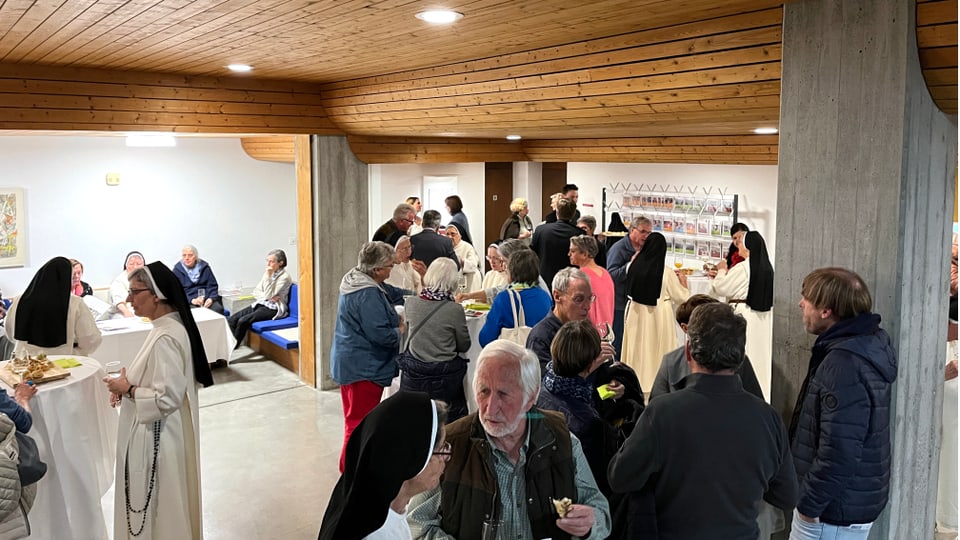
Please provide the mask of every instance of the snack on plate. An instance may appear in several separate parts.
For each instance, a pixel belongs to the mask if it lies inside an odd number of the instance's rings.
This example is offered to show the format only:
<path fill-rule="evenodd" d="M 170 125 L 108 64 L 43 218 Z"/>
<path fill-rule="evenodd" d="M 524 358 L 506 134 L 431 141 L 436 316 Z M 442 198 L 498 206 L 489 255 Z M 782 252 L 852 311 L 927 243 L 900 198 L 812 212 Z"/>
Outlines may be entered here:
<path fill-rule="evenodd" d="M 561 499 L 555 499 L 551 498 L 551 501 L 555 507 L 556 511 L 560 518 L 565 518 L 571 509 L 573 504 L 570 498 L 565 497 Z"/>

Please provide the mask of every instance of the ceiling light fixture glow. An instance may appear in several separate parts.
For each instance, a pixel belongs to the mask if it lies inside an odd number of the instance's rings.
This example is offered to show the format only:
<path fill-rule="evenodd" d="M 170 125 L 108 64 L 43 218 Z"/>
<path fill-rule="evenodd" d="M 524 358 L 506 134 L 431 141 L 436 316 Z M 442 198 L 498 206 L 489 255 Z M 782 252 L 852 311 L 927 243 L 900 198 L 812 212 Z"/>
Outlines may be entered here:
<path fill-rule="evenodd" d="M 157 134 L 134 133 L 126 135 L 126 146 L 131 147 L 176 147 L 176 140 L 174 135 L 161 133 Z"/>
<path fill-rule="evenodd" d="M 772 127 L 760 127 L 762 128 L 757 128 L 753 130 L 755 134 L 777 134 L 779 129 Z"/>
<path fill-rule="evenodd" d="M 507 135 L 506 138 L 507 140 L 514 141 L 521 140 L 522 137 L 519 135 L 511 134 L 513 135 Z"/>
<path fill-rule="evenodd" d="M 230 64 L 226 67 L 231 71 L 239 73 L 246 73 L 252 71 L 252 66 L 244 64 Z"/>
<path fill-rule="evenodd" d="M 419 19 L 432 24 L 448 24 L 462 19 L 464 15 L 461 13 L 450 10 L 426 10 L 418 13 L 414 16 Z"/>

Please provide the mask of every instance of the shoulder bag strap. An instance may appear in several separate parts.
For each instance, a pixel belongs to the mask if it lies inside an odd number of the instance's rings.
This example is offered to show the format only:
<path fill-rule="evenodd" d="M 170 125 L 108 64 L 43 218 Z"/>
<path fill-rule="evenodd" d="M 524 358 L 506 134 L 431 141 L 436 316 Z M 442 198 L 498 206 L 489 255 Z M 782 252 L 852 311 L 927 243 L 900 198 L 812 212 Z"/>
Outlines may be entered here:
<path fill-rule="evenodd" d="M 414 336 L 438 310 L 442 307 L 444 301 L 438 301 L 437 304 L 428 314 L 417 326 L 412 329 L 407 338 L 407 342 L 404 351 L 408 351 L 411 343 Z"/>
<path fill-rule="evenodd" d="M 511 306 L 515 323 L 515 328 L 519 328 L 525 326 L 525 316 L 519 291 L 508 288 L 508 290 L 511 302 Z M 514 295 L 516 295 L 516 303 L 514 303 Z M 519 316 L 518 314 L 518 310 L 517 305 L 519 305 Z"/>

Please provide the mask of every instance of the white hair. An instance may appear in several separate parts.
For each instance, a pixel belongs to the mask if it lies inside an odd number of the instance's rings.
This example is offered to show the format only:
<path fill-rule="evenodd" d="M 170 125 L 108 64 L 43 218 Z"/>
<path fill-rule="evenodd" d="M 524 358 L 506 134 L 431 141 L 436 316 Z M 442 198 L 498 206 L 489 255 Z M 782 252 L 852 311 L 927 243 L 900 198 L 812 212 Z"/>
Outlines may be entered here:
<path fill-rule="evenodd" d="M 477 369 L 478 373 L 488 358 L 508 358 L 517 362 L 520 373 L 520 381 L 525 397 L 535 403 L 538 398 L 542 376 L 539 359 L 534 352 L 506 339 L 497 339 L 483 348 L 477 359 Z M 473 382 L 474 393 L 478 392 L 476 376 Z"/>

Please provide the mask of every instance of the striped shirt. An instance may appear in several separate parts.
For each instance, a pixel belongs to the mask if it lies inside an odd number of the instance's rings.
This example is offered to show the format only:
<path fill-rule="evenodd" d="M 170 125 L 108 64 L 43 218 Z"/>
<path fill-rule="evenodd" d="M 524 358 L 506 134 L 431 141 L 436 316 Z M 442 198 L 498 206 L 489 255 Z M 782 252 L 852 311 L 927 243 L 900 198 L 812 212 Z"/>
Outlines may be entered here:
<path fill-rule="evenodd" d="M 526 439 L 520 450 L 520 457 L 516 465 L 511 462 L 507 454 L 495 446 L 487 435 L 488 447 L 492 449 L 492 464 L 497 475 L 503 522 L 500 526 L 498 538 L 502 540 L 534 540 L 527 512 L 524 472 L 530 434 L 528 429 Z M 571 432 L 572 450 L 575 466 L 575 480 L 578 504 L 593 507 L 596 522 L 586 539 L 603 539 L 609 536 L 611 529 L 611 520 L 608 502 L 597 486 L 581 447 L 579 439 Z M 414 539 L 454 539 L 457 537 L 442 530 L 439 514 L 441 499 L 441 487 L 413 496 L 408 507 L 408 520 Z"/>

